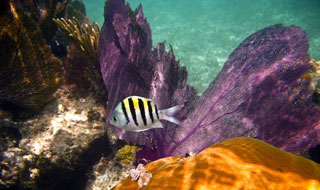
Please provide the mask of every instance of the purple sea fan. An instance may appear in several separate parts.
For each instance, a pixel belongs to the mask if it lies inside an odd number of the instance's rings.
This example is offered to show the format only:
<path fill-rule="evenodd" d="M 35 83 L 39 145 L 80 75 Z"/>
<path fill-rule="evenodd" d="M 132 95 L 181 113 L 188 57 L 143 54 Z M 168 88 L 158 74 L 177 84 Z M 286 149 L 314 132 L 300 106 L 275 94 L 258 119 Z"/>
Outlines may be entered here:
<path fill-rule="evenodd" d="M 294 26 L 286 27 L 279 25 L 275 25 L 264 29 L 255 33 L 242 42 L 239 46 L 229 57 L 222 70 L 201 97 L 194 102 L 194 109 L 187 114 L 180 127 L 162 133 L 162 146 L 156 147 L 164 150 L 153 151 L 146 148 L 139 152 L 139 158 L 148 158 L 153 159 L 158 158 L 160 151 L 162 156 L 183 155 L 189 152 L 198 152 L 210 145 L 229 138 L 243 136 L 255 137 L 288 151 L 297 153 L 305 150 L 320 143 L 319 121 L 320 117 L 319 107 L 312 100 L 312 92 L 309 87 L 310 80 L 304 80 L 300 77 L 309 70 L 310 64 L 310 58 L 308 54 L 308 40 L 303 29 Z"/>
<path fill-rule="evenodd" d="M 147 57 L 150 53 L 152 44 L 151 37 L 151 31 L 149 26 L 145 20 L 142 13 L 136 15 L 140 17 L 135 19 L 135 22 L 131 20 L 128 10 L 130 9 L 128 5 L 126 6 L 123 0 L 118 1 L 114 0 L 111 0 L 106 2 L 105 11 L 105 21 L 101 30 L 99 45 L 99 58 L 102 74 L 108 93 L 108 97 L 107 116 L 110 116 L 111 112 L 115 105 L 128 95 L 133 94 L 144 96 L 143 95 L 148 94 L 150 87 L 146 82 L 151 80 L 152 74 L 152 65 L 147 61 Z M 144 29 L 136 21 L 145 22 Z M 141 12 L 141 7 L 137 10 Z"/>
<path fill-rule="evenodd" d="M 160 44 L 152 51 L 151 30 L 143 14 L 141 5 L 134 12 L 130 8 L 128 3 L 126 6 L 124 0 L 110 0 L 106 2 L 105 11 L 105 21 L 101 31 L 99 46 L 99 59 L 101 67 L 101 71 L 108 94 L 108 103 L 106 111 L 106 118 L 109 119 L 114 108 L 121 100 L 131 95 L 135 95 L 153 99 L 157 104 L 158 108 L 162 109 L 179 104 L 185 104 L 192 101 L 196 95 L 196 90 L 186 85 L 187 73 L 186 69 L 180 67 L 174 56 L 172 51 L 166 52 L 164 44 Z M 113 130 L 121 139 L 150 147 L 161 147 L 163 143 L 167 129 L 177 127 L 169 122 L 164 122 L 165 129 L 156 129 L 141 133 L 129 132 L 112 127 Z M 187 107 L 178 114 L 177 118 L 181 119 L 182 115 L 186 115 Z M 157 153 L 157 157 L 163 156 L 163 152 Z M 162 147 L 156 150 L 163 151 Z"/>
<path fill-rule="evenodd" d="M 163 44 L 159 44 L 155 49 L 151 51 L 151 33 L 149 25 L 143 15 L 141 6 L 134 12 L 121 0 L 110 0 L 106 5 L 105 23 L 102 28 L 100 39 L 99 57 L 104 81 L 108 92 L 107 121 L 115 105 L 127 96 L 136 95 L 154 99 L 158 105 L 162 109 L 179 104 L 185 104 L 184 108 L 176 117 L 183 122 L 179 127 L 163 120 L 164 129 L 154 129 L 141 133 L 129 132 L 112 128 L 121 139 L 145 146 L 137 155 L 138 160 L 143 158 L 153 160 L 163 157 L 175 155 L 183 155 L 190 152 L 198 152 L 210 145 L 231 137 L 248 136 L 258 138 L 288 151 L 298 152 L 320 143 L 318 126 L 320 115 L 319 107 L 312 102 L 312 93 L 309 88 L 310 81 L 301 79 L 301 75 L 306 73 L 310 66 L 310 58 L 308 54 L 308 40 L 303 29 L 294 26 L 286 27 L 280 25 L 270 26 L 251 35 L 240 44 L 229 57 L 222 70 L 199 99 L 196 95 L 194 89 L 186 85 L 187 71 L 179 66 L 175 59 L 172 51 L 166 52 Z"/>
<path fill-rule="evenodd" d="M 167 146 L 168 155 L 180 155 L 190 151 L 197 152 L 210 145 L 229 138 L 243 136 L 248 136 L 258 138 L 290 152 L 300 152 L 320 143 L 319 121 L 320 117 L 319 107 L 312 102 L 312 93 L 309 89 L 309 80 L 301 80 L 301 75 L 307 72 L 310 66 L 310 58 L 308 54 L 308 40 L 303 29 L 294 26 L 286 27 L 279 25 L 275 25 L 264 29 L 255 33 L 242 42 L 239 46 L 229 57 L 222 70 L 196 104 L 194 111 L 187 115 L 187 119 L 183 121 L 182 126 L 175 131 L 175 135 Z"/>

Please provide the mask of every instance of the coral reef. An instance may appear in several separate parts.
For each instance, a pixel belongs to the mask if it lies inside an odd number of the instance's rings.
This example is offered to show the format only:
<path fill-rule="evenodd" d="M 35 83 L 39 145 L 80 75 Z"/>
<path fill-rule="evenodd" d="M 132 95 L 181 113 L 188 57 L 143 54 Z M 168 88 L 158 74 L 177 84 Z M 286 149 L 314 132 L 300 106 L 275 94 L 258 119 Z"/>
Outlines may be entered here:
<path fill-rule="evenodd" d="M 309 86 L 311 81 L 301 78 L 311 66 L 308 51 L 308 40 L 304 30 L 296 26 L 285 27 L 281 24 L 268 27 L 251 35 L 240 44 L 229 57 L 222 70 L 212 82 L 207 90 L 198 98 L 190 87 L 185 84 L 187 73 L 184 68 L 179 68 L 172 51 L 166 52 L 163 44 L 159 44 L 152 52 L 151 48 L 151 35 L 149 26 L 143 15 L 141 6 L 135 11 L 130 11 L 129 5 L 125 6 L 124 1 L 115 1 L 111 0 L 106 4 L 105 17 L 105 22 L 101 30 L 99 55 L 102 75 L 108 92 L 107 122 L 115 105 L 122 99 L 131 95 L 136 95 L 154 99 L 161 109 L 167 108 L 173 105 L 184 104 L 184 108 L 177 116 L 182 122 L 180 127 L 163 121 L 164 129 L 156 129 L 141 133 L 135 133 L 114 129 L 119 138 L 131 142 L 145 146 L 137 154 L 138 159 L 154 160 L 163 157 L 175 155 L 183 155 L 189 152 L 198 152 L 210 145 L 229 138 L 241 136 L 255 137 L 288 151 L 298 153 L 320 143 L 318 126 L 320 115 L 319 107 L 312 101 L 312 92 Z"/>
<path fill-rule="evenodd" d="M 1 67 L 0 76 L 0 148 L 1 152 L 0 167 L 0 189 L 66 189 L 71 187 L 78 189 L 85 187 L 89 177 L 87 175 L 93 164 L 98 161 L 102 154 L 109 155 L 115 152 L 109 145 L 114 138 L 107 135 L 107 130 L 104 120 L 105 108 L 98 103 L 98 99 L 91 94 L 86 94 L 85 98 L 79 99 L 77 94 L 71 92 L 67 89 L 58 89 L 62 83 L 63 66 L 67 67 L 62 62 L 75 63 L 80 60 L 80 64 L 87 60 L 86 71 L 81 72 L 92 76 L 90 79 L 96 80 L 85 86 L 87 91 L 94 89 L 99 85 L 105 91 L 98 63 L 90 57 L 74 44 L 69 49 L 69 55 L 67 59 L 62 56 L 60 60 L 53 56 L 49 48 L 53 51 L 52 40 L 56 41 L 59 35 L 49 24 L 45 30 L 40 25 L 46 22 L 41 19 L 50 20 L 56 28 L 52 20 L 52 12 L 46 12 L 46 8 L 57 10 L 59 5 L 63 10 L 68 1 L 59 4 L 57 0 L 43 1 L 23 1 L 5 0 L 1 8 L 0 21 Z M 21 112 L 22 117 L 16 117 L 16 112 Z M 96 97 L 101 95 L 100 91 L 95 93 Z M 37 11 L 41 11 L 41 15 L 37 15 Z M 43 37 L 43 33 L 49 35 Z M 99 97 L 104 100 L 105 96 Z M 100 78 L 100 83 L 96 81 Z M 83 54 L 78 56 L 74 54 Z"/>
<path fill-rule="evenodd" d="M 104 107 L 96 104 L 95 99 L 90 96 L 85 99 L 78 100 L 68 91 L 64 89 L 59 89 L 55 94 L 56 100 L 46 106 L 42 114 L 38 115 L 33 118 L 21 123 L 22 127 L 18 130 L 21 134 L 21 138 L 17 144 L 8 146 L 7 150 L 2 152 L 2 159 L 0 163 L 2 170 L 0 178 L 3 187 L 8 187 L 30 188 L 35 189 L 39 188 L 46 189 L 59 188 L 61 184 L 65 187 L 71 186 L 75 189 L 74 182 L 79 187 L 84 187 L 87 180 L 86 173 L 94 163 L 99 160 L 101 154 L 110 154 L 112 151 L 109 146 L 109 138 L 106 134 L 106 126 L 104 122 Z M 53 174 L 59 172 L 58 176 Z"/>
<path fill-rule="evenodd" d="M 226 139 L 239 136 L 248 136 L 258 138 L 287 151 L 308 153 L 316 158 L 319 141 L 319 106 L 318 63 L 310 60 L 308 53 L 308 40 L 303 30 L 295 26 L 285 27 L 281 25 L 271 26 L 248 36 L 230 56 L 221 72 L 200 98 L 196 94 L 196 90 L 186 84 L 187 70 L 176 61 L 172 48 L 167 52 L 162 42 L 152 50 L 151 31 L 140 5 L 135 11 L 123 0 L 108 0 L 105 7 L 105 22 L 101 30 L 97 24 L 90 24 L 82 2 L 65 0 L 35 1 L 22 1 L 6 0 L 1 8 L 0 52 L 0 103 L 2 107 L 7 105 L 28 108 L 39 114 L 18 123 L 14 114 L 0 109 L 0 189 L 69 189 L 111 189 L 122 179 L 132 175 L 115 188 L 142 189 L 184 188 L 195 189 L 208 188 L 229 189 L 242 187 L 246 189 L 259 189 L 267 187 L 280 189 L 290 188 L 295 189 L 318 188 L 320 175 L 319 165 L 303 158 L 283 151 L 260 141 L 249 138 L 236 138 L 211 145 Z M 184 108 L 175 116 L 183 122 L 180 127 L 163 120 L 164 129 L 154 129 L 139 133 L 125 131 L 106 125 L 115 105 L 130 94 L 154 99 L 160 110 L 179 104 L 184 104 Z M 147 162 L 174 155 L 187 155 L 176 157 L 170 157 L 136 167 L 134 162 Z M 143 146 L 139 147 L 126 145 L 111 133 L 111 129 L 119 138 Z M 54 22 L 72 39 L 67 41 L 60 30 L 56 30 Z M 59 55 L 65 64 L 51 54 L 49 49 Z M 63 64 L 65 83 L 61 89 Z M 106 110 L 103 105 L 108 98 Z M 66 45 L 69 46 L 66 58 Z"/>
<path fill-rule="evenodd" d="M 0 72 L 0 100 L 9 102 L 18 106 L 33 109 L 38 109 L 42 107 L 52 99 L 52 95 L 61 84 L 62 72 L 61 62 L 51 54 L 39 28 L 32 19 L 23 13 L 21 9 L 15 7 L 14 1 L 7 1 L 4 4 L 5 10 L 0 19 L 1 26 L 0 33 L 0 55 L 1 59 Z"/>
<path fill-rule="evenodd" d="M 177 190 L 184 189 L 192 189 L 196 190 L 207 189 L 226 189 L 230 190 L 247 189 L 281 189 L 285 190 L 290 189 L 320 189 L 320 165 L 302 157 L 283 151 L 262 141 L 256 139 L 245 137 L 234 138 L 220 142 L 205 149 L 199 153 L 190 157 L 183 159 L 180 157 L 170 157 L 161 159 L 150 163 L 144 167 L 152 173 L 152 177 L 147 185 L 141 189 L 145 190 L 150 189 L 154 190 L 167 189 L 173 189 Z M 140 189 L 136 181 L 132 181 L 129 177 L 112 189 L 116 190 L 136 190 Z"/>

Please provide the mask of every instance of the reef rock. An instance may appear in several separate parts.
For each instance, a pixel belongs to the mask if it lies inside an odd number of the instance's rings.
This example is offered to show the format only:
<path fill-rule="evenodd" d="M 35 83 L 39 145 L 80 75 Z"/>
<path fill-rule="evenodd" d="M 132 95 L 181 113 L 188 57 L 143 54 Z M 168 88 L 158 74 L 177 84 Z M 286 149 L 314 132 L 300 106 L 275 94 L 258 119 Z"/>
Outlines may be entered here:
<path fill-rule="evenodd" d="M 105 21 L 101 30 L 99 46 L 99 56 L 102 75 L 108 94 L 108 104 L 106 110 L 106 118 L 109 118 L 115 106 L 124 98 L 131 95 L 136 95 L 153 99 L 156 101 L 159 108 L 167 108 L 173 105 L 182 104 L 191 100 L 195 97 L 196 91 L 187 85 L 186 86 L 187 72 L 185 68 L 180 68 L 174 56 L 173 51 L 166 52 L 164 44 L 160 44 L 152 51 L 151 31 L 142 11 L 141 5 L 134 12 L 130 8 L 128 3 L 126 7 L 124 0 L 110 0 L 106 2 L 105 11 Z M 141 144 L 150 146 L 153 143 L 159 143 L 152 139 L 158 140 L 154 135 L 163 131 L 158 129 L 156 133 L 148 131 L 144 133 L 127 132 L 116 128 L 112 129 L 123 139 Z M 165 130 L 169 130 L 175 126 L 168 123 L 165 125 L 168 126 Z M 183 114 L 177 117 L 181 118 Z M 182 113 L 187 110 L 186 108 Z"/>
<path fill-rule="evenodd" d="M 165 158 L 152 162 L 144 167 L 153 174 L 148 184 L 140 189 L 145 190 L 176 189 L 174 190 L 191 189 L 195 190 L 210 189 L 228 190 L 249 189 L 277 189 L 281 190 L 294 189 L 320 189 L 320 165 L 314 162 L 304 158 L 281 150 L 262 141 L 256 139 L 245 137 L 233 138 L 211 146 L 197 154 L 185 158 L 181 157 L 171 157 Z M 128 177 L 116 186 L 113 190 L 139 190 L 137 182 Z"/>
<path fill-rule="evenodd" d="M 64 70 L 65 86 L 77 92 L 82 98 L 86 97 L 90 94 L 93 94 L 98 101 L 104 103 L 106 99 L 106 92 L 104 84 L 102 78 L 101 71 L 97 56 L 100 30 L 97 23 L 90 24 L 87 18 L 81 25 L 75 17 L 71 20 L 66 20 L 62 18 L 53 20 L 56 22 L 60 29 L 64 31 L 66 36 L 70 37 L 74 41 L 69 45 L 65 68 Z"/>
<path fill-rule="evenodd" d="M 93 166 L 92 169 L 92 174 L 90 174 L 92 178 L 92 179 L 87 182 L 87 185 L 85 189 L 100 190 L 109 190 L 114 187 L 121 181 L 127 178 L 130 171 L 130 170 L 135 168 L 134 164 L 133 162 L 127 163 L 123 163 L 119 157 L 120 156 L 115 156 L 113 159 L 105 157 L 101 157 L 101 158 L 98 163 Z"/>
<path fill-rule="evenodd" d="M 137 95 L 154 99 L 160 109 L 167 108 L 179 104 L 185 104 L 184 108 L 176 117 L 182 121 L 181 126 L 176 126 L 163 120 L 164 129 L 154 129 L 141 133 L 137 133 L 114 129 L 118 136 L 124 140 L 145 146 L 138 154 L 138 159 L 154 160 L 163 157 L 175 155 L 183 155 L 189 152 L 198 152 L 210 145 L 228 138 L 243 136 L 255 137 L 288 151 L 297 153 L 305 150 L 320 143 L 318 126 L 320 115 L 318 107 L 312 100 L 312 92 L 309 87 L 310 81 L 300 77 L 310 69 L 310 58 L 308 52 L 308 40 L 304 30 L 296 26 L 285 27 L 281 25 L 270 26 L 253 34 L 243 41 L 235 51 L 230 55 L 221 72 L 212 82 L 209 87 L 200 98 L 195 95 L 195 91 L 185 83 L 187 76 L 187 71 L 179 66 L 175 59 L 172 51 L 166 52 L 163 44 L 159 44 L 155 49 L 151 51 L 151 34 L 149 26 L 143 15 L 141 6 L 134 12 L 130 10 L 129 5 L 125 6 L 124 1 L 116 1 L 110 0 L 106 5 L 105 20 L 100 37 L 99 54 L 102 75 L 108 92 L 108 102 L 106 114 L 108 120 L 115 105 L 124 98 L 131 95 Z"/>
<path fill-rule="evenodd" d="M 85 186 L 88 179 L 87 173 L 93 164 L 98 161 L 102 154 L 108 155 L 112 152 L 107 134 L 106 126 L 104 122 L 104 107 L 96 104 L 95 99 L 90 96 L 85 99 L 78 100 L 68 91 L 64 89 L 60 89 L 54 94 L 56 100 L 49 103 L 44 109 L 42 113 L 24 122 L 18 124 L 23 126 L 18 128 L 9 123 L 7 126 L 16 129 L 16 132 L 20 133 L 20 138 L 10 140 L 8 135 L 7 141 L 17 143 L 7 143 L 6 148 L 1 154 L 1 158 L 0 163 L 2 170 L 0 174 L 0 189 L 4 188 L 23 189 L 21 188 L 40 189 L 58 189 L 71 187 L 78 189 Z"/>
<path fill-rule="evenodd" d="M 91 64 L 92 62 L 91 58 L 78 47 L 75 43 L 71 43 L 68 49 L 68 53 L 64 74 L 65 84 L 64 82 L 65 87 L 77 92 L 79 96 L 83 98 L 88 96 L 90 92 L 88 89 L 90 89 L 90 82 L 86 79 L 89 77 L 87 77 L 85 72 L 87 68 L 87 63 Z"/>
<path fill-rule="evenodd" d="M 0 101 L 6 101 L 21 107 L 36 109 L 41 108 L 53 98 L 52 95 L 61 84 L 62 72 L 62 62 L 56 58 L 51 54 L 47 44 L 43 37 L 38 25 L 20 9 L 16 7 L 13 1 L 4 1 L 0 19 L 0 55 L 1 59 L 0 70 Z"/>

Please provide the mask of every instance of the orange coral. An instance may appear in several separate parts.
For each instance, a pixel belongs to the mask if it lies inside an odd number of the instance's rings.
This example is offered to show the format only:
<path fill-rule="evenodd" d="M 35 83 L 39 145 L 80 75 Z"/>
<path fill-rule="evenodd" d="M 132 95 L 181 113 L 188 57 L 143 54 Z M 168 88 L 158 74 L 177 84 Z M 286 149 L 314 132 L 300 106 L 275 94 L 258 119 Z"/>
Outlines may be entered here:
<path fill-rule="evenodd" d="M 240 138 L 233 138 L 211 146 L 207 148 L 198 154 L 185 159 L 178 159 L 182 157 L 172 157 L 164 158 L 148 164 L 145 168 L 152 173 L 152 177 L 149 183 L 142 189 L 145 190 L 158 190 L 162 189 L 171 190 L 181 190 L 192 189 L 196 190 L 213 189 L 217 189 L 221 190 L 226 189 L 230 190 L 241 189 L 275 189 L 279 190 L 283 189 L 287 190 L 292 189 L 320 189 L 320 165 L 314 162 L 304 158 L 281 150 L 262 141 L 251 138 L 242 137 Z M 131 181 L 130 176 L 114 188 L 116 190 L 132 190 L 139 189 L 136 181 Z"/>

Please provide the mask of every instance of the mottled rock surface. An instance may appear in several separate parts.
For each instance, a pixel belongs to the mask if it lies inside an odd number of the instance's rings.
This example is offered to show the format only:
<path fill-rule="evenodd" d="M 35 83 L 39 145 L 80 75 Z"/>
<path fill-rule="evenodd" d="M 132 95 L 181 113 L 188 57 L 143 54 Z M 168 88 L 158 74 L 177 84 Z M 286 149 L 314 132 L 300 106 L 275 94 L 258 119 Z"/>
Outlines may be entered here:
<path fill-rule="evenodd" d="M 81 50 L 75 43 L 71 43 L 68 49 L 68 53 L 66 61 L 66 65 L 64 71 L 64 77 L 65 81 L 64 85 L 68 88 L 77 93 L 78 93 L 81 98 L 87 97 L 90 93 L 91 91 L 90 87 L 91 88 L 87 70 L 88 66 L 94 66 L 94 62 L 88 55 L 88 54 Z"/>
<path fill-rule="evenodd" d="M 108 138 L 106 126 L 104 122 L 104 107 L 95 104 L 95 100 L 90 96 L 85 99 L 78 100 L 68 91 L 60 88 L 55 94 L 56 100 L 47 105 L 44 109 L 43 113 L 21 123 L 22 127 L 18 129 L 21 134 L 21 138 L 17 144 L 9 146 L 1 155 L 2 158 L 0 164 L 2 169 L 0 179 L 2 184 L 0 188 L 10 188 L 55 189 L 71 187 L 76 188 L 84 187 L 88 178 L 87 173 L 93 164 L 99 160 L 101 154 L 107 155 L 112 153 Z"/>
<path fill-rule="evenodd" d="M 92 169 L 93 173 L 94 174 L 90 174 L 94 177 L 88 181 L 86 188 L 88 190 L 109 190 L 116 186 L 118 183 L 128 177 L 129 173 L 130 170 L 135 168 L 133 163 L 122 163 L 117 156 L 112 159 L 104 157 L 101 157 L 101 158 L 98 163 L 94 165 Z"/>
<path fill-rule="evenodd" d="M 210 146 L 199 153 L 186 158 L 180 157 L 169 157 L 157 160 L 144 167 L 153 174 L 148 184 L 144 188 L 139 188 L 136 181 L 129 177 L 116 186 L 113 190 L 139 190 L 137 189 L 150 190 L 174 189 L 176 190 L 191 189 L 196 190 L 211 189 L 228 190 L 251 189 L 277 189 L 281 190 L 294 189 L 320 189 L 320 165 L 314 162 L 304 158 L 281 150 L 262 141 L 251 138 L 242 137 L 240 138 L 232 138 Z"/>
<path fill-rule="evenodd" d="M 9 118 L 3 118 L 3 116 L 0 112 L 0 152 L 4 151 L 11 147 L 16 147 L 21 139 L 22 137 L 20 133 L 20 130 L 23 126 L 24 125 L 18 122 L 14 122 Z"/>

